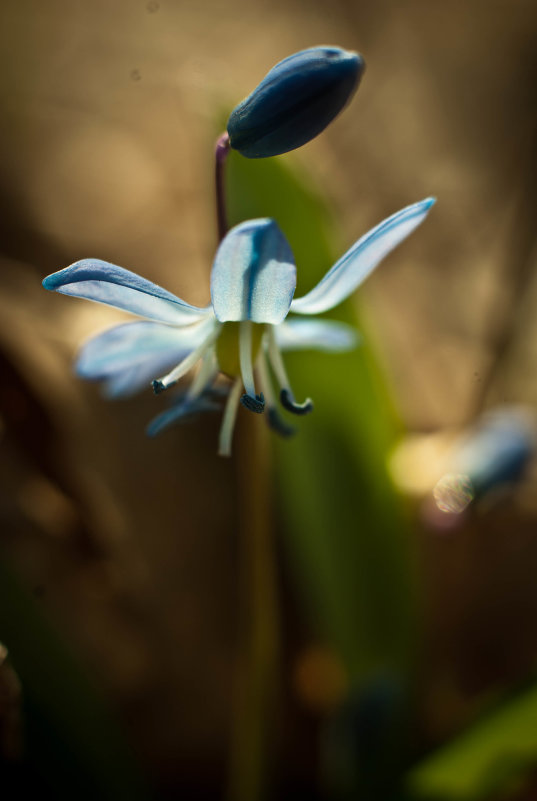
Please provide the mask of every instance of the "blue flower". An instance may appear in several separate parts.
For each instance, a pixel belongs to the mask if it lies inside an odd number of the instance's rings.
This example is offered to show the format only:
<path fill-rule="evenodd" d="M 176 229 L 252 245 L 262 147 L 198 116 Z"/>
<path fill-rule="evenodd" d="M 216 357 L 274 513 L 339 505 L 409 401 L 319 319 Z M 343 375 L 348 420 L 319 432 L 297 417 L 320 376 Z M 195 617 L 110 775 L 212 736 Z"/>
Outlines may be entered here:
<path fill-rule="evenodd" d="M 233 429 L 239 402 L 253 412 L 262 413 L 267 405 L 269 424 L 285 436 L 290 430 L 278 415 L 271 373 L 278 382 L 280 403 L 292 414 L 306 414 L 314 407 L 310 399 L 301 404 L 295 400 L 281 355 L 282 351 L 312 348 L 335 352 L 354 348 L 358 336 L 352 328 L 336 321 L 308 319 L 310 315 L 322 313 L 342 302 L 362 283 L 382 259 L 423 221 L 435 200 L 429 197 L 390 216 L 357 241 L 308 294 L 295 300 L 296 268 L 289 245 L 274 219 L 247 220 L 229 231 L 217 250 L 211 274 L 211 304 L 203 308 L 190 305 L 164 289 L 123 268 L 95 259 L 84 259 L 43 279 L 44 288 L 113 306 L 147 319 L 119 325 L 91 339 L 82 348 L 77 361 L 77 373 L 84 378 L 103 380 L 107 394 L 114 397 L 130 395 L 152 382 L 156 394 L 168 389 L 200 361 L 200 367 L 184 396 L 149 425 L 148 434 L 154 434 L 176 421 L 217 408 L 220 392 L 214 383 L 219 371 L 231 379 L 220 435 L 219 454 L 230 455 Z"/>
<path fill-rule="evenodd" d="M 248 158 L 261 158 L 281 154 L 297 148 L 308 142 L 325 129 L 347 103 L 357 88 L 365 67 L 361 54 L 346 51 L 336 47 L 313 47 L 291 55 L 273 67 L 254 91 L 233 110 L 228 121 L 227 129 L 232 147 Z"/>
<path fill-rule="evenodd" d="M 473 500 L 480 501 L 509 486 L 514 486 L 524 477 L 529 463 L 535 453 L 536 439 L 536 429 L 535 416 L 528 407 L 505 406 L 488 411 L 456 441 L 450 460 L 450 471 L 438 481 L 433 490 L 433 497 L 439 511 L 450 514 L 461 514 Z"/>

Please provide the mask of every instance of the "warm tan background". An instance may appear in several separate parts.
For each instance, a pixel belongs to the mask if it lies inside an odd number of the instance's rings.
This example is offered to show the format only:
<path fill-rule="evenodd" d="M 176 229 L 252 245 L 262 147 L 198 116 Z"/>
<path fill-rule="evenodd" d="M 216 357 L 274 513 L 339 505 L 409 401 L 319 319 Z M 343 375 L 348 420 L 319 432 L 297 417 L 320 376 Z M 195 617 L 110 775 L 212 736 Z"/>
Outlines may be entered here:
<path fill-rule="evenodd" d="M 212 145 L 217 123 L 284 55 L 313 44 L 333 43 L 363 52 L 368 68 L 355 101 L 323 136 L 293 156 L 337 209 L 342 249 L 388 213 L 432 193 L 440 199 L 427 224 L 371 279 L 360 294 L 360 304 L 402 416 L 410 430 L 426 431 L 466 422 L 484 404 L 503 400 L 537 404 L 535 255 L 537 8 L 530 0 L 304 2 L 221 2 L 20 0 L 3 6 L 0 39 L 0 208 L 0 328 L 3 432 L 0 457 L 2 549 L 120 712 L 132 744 L 160 786 L 172 794 L 193 786 L 210 797 L 224 775 L 236 630 L 234 464 L 214 457 L 218 421 L 175 430 L 155 443 L 145 440 L 142 429 L 154 410 L 152 396 L 111 404 L 69 374 L 76 345 L 88 334 L 119 319 L 118 312 L 46 294 L 39 285 L 43 276 L 85 256 L 96 256 L 129 267 L 194 303 L 206 303 L 215 235 L 212 188 Z M 447 559 L 436 543 L 423 549 L 430 564 L 439 626 L 448 638 L 446 675 L 439 678 L 458 699 L 449 665 L 471 649 L 482 612 L 470 574 L 484 563 L 474 545 L 459 541 Z M 534 659 L 534 570 L 528 570 L 519 599 L 520 657 L 502 666 L 506 677 L 516 679 Z M 528 517 L 511 546 L 523 550 L 526 566 L 537 556 L 534 517 Z M 448 702 L 454 718 L 431 715 L 428 724 L 437 738 L 448 732 L 457 716 L 457 703 Z M 508 516 L 492 557 L 492 577 L 505 558 L 503 538 L 515 525 Z M 459 641 L 467 598 L 477 617 Z M 484 592 L 498 593 L 493 579 Z"/>

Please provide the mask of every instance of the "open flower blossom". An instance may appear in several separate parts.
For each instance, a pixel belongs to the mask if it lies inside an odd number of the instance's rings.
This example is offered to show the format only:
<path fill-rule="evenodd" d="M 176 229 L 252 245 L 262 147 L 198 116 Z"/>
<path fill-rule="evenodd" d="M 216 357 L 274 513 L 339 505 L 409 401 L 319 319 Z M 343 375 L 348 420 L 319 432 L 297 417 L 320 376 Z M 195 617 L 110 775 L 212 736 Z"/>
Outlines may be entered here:
<path fill-rule="evenodd" d="M 221 241 L 214 260 L 211 277 L 211 304 L 203 308 L 192 306 L 171 293 L 128 270 L 97 259 L 84 259 L 43 279 L 45 289 L 110 305 L 147 319 L 123 324 L 95 336 L 82 347 L 77 363 L 77 374 L 88 379 L 104 380 L 107 395 L 117 397 L 132 394 L 152 382 L 156 394 L 170 388 L 199 362 L 200 366 L 186 393 L 176 403 L 153 420 L 147 431 L 152 436 L 175 422 L 218 407 L 220 391 L 214 380 L 220 372 L 231 378 L 220 434 L 219 454 L 230 455 L 232 435 L 239 402 L 249 410 L 260 414 L 266 410 L 269 424 L 285 436 L 291 429 L 279 416 L 272 380 L 278 381 L 280 402 L 287 411 L 301 415 L 312 411 L 312 400 L 296 403 L 281 355 L 282 351 L 312 348 L 335 352 L 353 348 L 358 336 L 352 327 L 334 321 L 309 319 L 310 315 L 322 314 L 346 299 L 367 277 L 380 261 L 424 220 L 435 198 L 427 198 L 392 215 L 363 236 L 340 258 L 313 289 L 301 298 L 293 299 L 296 286 L 296 268 L 291 248 L 274 219 L 253 219 L 232 228 Z"/>

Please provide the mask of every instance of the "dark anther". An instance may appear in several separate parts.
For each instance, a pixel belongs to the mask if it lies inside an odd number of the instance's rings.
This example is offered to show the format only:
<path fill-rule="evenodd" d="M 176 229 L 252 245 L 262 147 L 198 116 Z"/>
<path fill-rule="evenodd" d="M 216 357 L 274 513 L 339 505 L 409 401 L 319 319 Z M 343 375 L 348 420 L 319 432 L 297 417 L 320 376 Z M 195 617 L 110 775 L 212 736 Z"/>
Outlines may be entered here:
<path fill-rule="evenodd" d="M 314 406 L 312 400 L 308 398 L 301 404 L 297 403 L 294 399 L 292 393 L 287 389 L 282 389 L 280 393 L 280 402 L 285 409 L 290 412 L 297 415 L 304 415 L 313 411 Z"/>
<path fill-rule="evenodd" d="M 264 413 L 265 403 L 263 392 L 255 396 L 255 398 L 247 394 L 243 394 L 240 399 L 241 404 L 247 409 L 252 412 L 259 414 Z"/>
<path fill-rule="evenodd" d="M 157 379 L 152 381 L 152 387 L 155 395 L 157 395 L 161 393 L 167 389 L 167 386 L 163 384 L 164 383 L 160 380 Z"/>
<path fill-rule="evenodd" d="M 284 438 L 288 438 L 292 436 L 296 433 L 297 429 L 291 425 L 287 424 L 279 414 L 276 408 L 270 407 L 268 410 L 267 421 L 270 428 Z"/>

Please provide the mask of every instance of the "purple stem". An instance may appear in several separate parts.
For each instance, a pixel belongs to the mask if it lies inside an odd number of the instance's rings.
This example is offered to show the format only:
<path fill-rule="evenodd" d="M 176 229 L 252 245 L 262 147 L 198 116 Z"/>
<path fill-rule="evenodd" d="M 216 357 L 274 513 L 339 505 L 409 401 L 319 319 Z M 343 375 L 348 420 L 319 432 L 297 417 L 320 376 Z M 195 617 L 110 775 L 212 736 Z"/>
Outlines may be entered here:
<path fill-rule="evenodd" d="M 219 242 L 223 239 L 228 230 L 225 192 L 225 182 L 224 178 L 225 164 L 230 148 L 229 137 L 228 133 L 224 131 L 217 139 L 215 150 L 215 177 L 217 212 L 217 219 Z"/>

